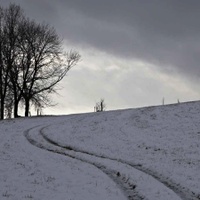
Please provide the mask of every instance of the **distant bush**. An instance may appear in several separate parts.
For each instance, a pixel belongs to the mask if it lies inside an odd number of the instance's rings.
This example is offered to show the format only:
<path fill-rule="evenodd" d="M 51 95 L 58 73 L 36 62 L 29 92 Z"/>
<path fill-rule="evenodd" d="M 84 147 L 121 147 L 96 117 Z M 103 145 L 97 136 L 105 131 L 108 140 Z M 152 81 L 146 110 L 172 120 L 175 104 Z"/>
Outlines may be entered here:
<path fill-rule="evenodd" d="M 97 102 L 94 108 L 95 113 L 96 112 L 100 112 L 105 111 L 106 105 L 103 98 L 102 100 L 101 98 L 100 102 Z"/>

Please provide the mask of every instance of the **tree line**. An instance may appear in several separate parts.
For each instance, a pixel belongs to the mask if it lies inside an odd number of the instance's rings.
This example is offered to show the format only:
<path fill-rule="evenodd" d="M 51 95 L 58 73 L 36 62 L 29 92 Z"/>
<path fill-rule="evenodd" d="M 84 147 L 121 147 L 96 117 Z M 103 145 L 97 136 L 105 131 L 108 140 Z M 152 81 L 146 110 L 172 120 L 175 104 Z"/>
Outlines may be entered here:
<path fill-rule="evenodd" d="M 0 113 L 0 119 L 4 119 L 6 114 L 11 115 L 12 111 L 14 117 L 18 117 L 19 104 L 24 106 L 24 115 L 28 117 L 30 108 L 33 104 L 37 108 L 41 108 L 45 106 L 51 105 L 51 100 L 50 95 L 57 91 L 57 85 L 65 76 L 70 69 L 77 64 L 80 59 L 80 54 L 76 51 L 69 51 L 67 54 L 62 47 L 62 40 L 61 40 L 53 27 L 49 26 L 49 24 L 39 23 L 26 17 L 20 6 L 11 3 L 10 6 L 6 8 L 0 7 Z"/>

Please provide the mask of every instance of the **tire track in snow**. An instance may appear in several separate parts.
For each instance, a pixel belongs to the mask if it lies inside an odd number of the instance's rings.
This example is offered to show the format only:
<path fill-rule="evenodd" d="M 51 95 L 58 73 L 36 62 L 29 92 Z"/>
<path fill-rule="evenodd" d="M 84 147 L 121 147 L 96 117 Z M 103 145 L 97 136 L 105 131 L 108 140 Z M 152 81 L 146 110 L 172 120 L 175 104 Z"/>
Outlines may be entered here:
<path fill-rule="evenodd" d="M 100 155 L 98 155 L 85 151 L 79 150 L 75 148 L 70 146 L 62 145 L 54 141 L 45 135 L 43 131 L 43 130 L 48 127 L 43 127 L 40 132 L 44 139 L 50 143 L 54 145 L 68 150 L 72 150 L 78 153 L 81 153 L 96 157 L 98 158 L 107 159 L 114 161 L 119 162 L 123 164 L 127 165 L 144 173 L 152 177 L 162 184 L 164 185 L 171 190 L 178 196 L 182 199 L 185 200 L 200 200 L 200 196 L 195 194 L 195 193 L 183 187 L 179 184 L 173 182 L 173 181 L 162 176 L 162 174 L 159 174 L 149 169 L 144 167 L 140 164 L 135 164 L 125 161 L 121 159 L 117 159 Z"/>
<path fill-rule="evenodd" d="M 40 126 L 35 126 L 31 128 L 24 131 L 24 135 L 30 144 L 31 144 L 37 147 L 51 152 L 70 157 L 70 158 L 79 160 L 88 164 L 92 165 L 108 176 L 112 181 L 114 181 L 124 195 L 128 200 L 145 200 L 145 199 L 142 195 L 138 194 L 135 190 L 136 185 L 130 182 L 126 177 L 117 174 L 119 172 L 111 169 L 107 169 L 104 165 L 102 165 L 99 163 L 93 162 L 84 158 L 68 153 L 67 154 L 66 149 L 63 152 L 63 147 L 59 147 L 56 143 L 48 141 L 44 136 L 43 138 L 42 129 L 46 128 L 47 127 L 39 128 L 42 126 L 38 125 Z M 35 139 L 33 135 L 33 130 L 37 135 L 37 139 Z M 71 149 L 67 151 L 74 151 Z M 37 141 L 40 140 L 39 142 Z M 54 147 L 56 146 L 57 148 Z"/>
<path fill-rule="evenodd" d="M 32 137 L 32 134 L 30 134 L 30 131 L 39 127 L 34 127 L 25 131 L 24 134 L 30 143 L 40 148 L 67 156 L 91 164 L 99 169 L 113 180 L 120 188 L 125 195 L 126 195 L 127 199 L 133 200 L 146 199 L 160 199 L 161 196 L 166 196 L 166 200 L 170 199 L 187 199 L 179 197 L 182 196 L 167 186 L 167 185 L 161 182 L 156 178 L 140 169 L 140 166 L 131 164 L 124 161 L 105 157 L 96 155 L 85 151 L 81 151 L 68 146 L 68 147 L 60 145 L 46 136 L 43 131 L 47 126 L 41 128 L 37 130 L 37 137 L 40 136 L 40 143 Z M 135 174 L 142 174 L 142 177 L 147 179 L 142 186 L 147 184 L 148 181 L 150 181 L 148 188 L 151 192 L 155 190 L 156 184 L 160 191 L 155 191 L 158 193 L 162 192 L 159 197 L 155 193 L 153 198 L 148 198 L 148 194 L 143 195 L 143 192 L 141 192 L 141 187 L 139 193 L 137 190 L 137 184 L 134 184 L 133 178 L 126 174 L 126 169 L 124 173 L 122 169 L 127 168 L 133 170 Z M 113 169 L 113 163 L 109 169 L 106 164 L 102 161 L 103 158 L 105 162 L 114 162 L 114 165 L 119 165 L 123 168 L 119 169 Z M 49 145 L 55 146 L 60 149 L 53 149 Z M 152 180 L 154 184 L 151 185 Z M 95 160 L 99 160 L 100 158 L 100 162 Z"/>
<path fill-rule="evenodd" d="M 175 183 L 173 180 L 168 179 L 170 178 L 165 177 L 157 172 L 147 168 L 141 165 L 134 164 L 130 162 L 125 161 L 120 159 L 121 162 L 126 163 L 136 168 L 137 169 L 142 171 L 150 175 L 161 182 L 165 185 L 171 189 L 181 197 L 182 199 L 187 200 L 200 200 L 200 194 L 196 194 L 188 189 L 180 185 L 182 184 Z M 141 120 L 141 116 L 136 115 L 136 116 L 132 117 L 136 119 L 139 120 L 135 122 L 140 122 L 140 124 L 144 124 L 146 125 L 141 127 L 143 128 L 149 125 L 145 124 L 146 122 Z M 122 128 L 121 126 L 120 131 L 122 134 L 126 134 L 127 133 L 123 130 L 123 126 Z"/>
<path fill-rule="evenodd" d="M 78 153 L 82 153 L 88 155 L 103 159 L 107 159 L 121 163 L 127 165 L 144 173 L 152 177 L 169 189 L 171 190 L 178 196 L 183 200 L 199 200 L 200 198 L 195 196 L 195 194 L 189 191 L 183 191 L 185 190 L 181 188 L 180 185 L 176 184 L 171 181 L 167 179 L 166 179 L 157 173 L 152 171 L 147 168 L 144 167 L 140 164 L 135 164 L 125 161 L 121 159 L 117 159 L 109 157 L 101 156 L 103 155 L 98 155 L 85 151 L 79 150 L 70 146 L 62 145 L 56 142 L 45 135 L 43 131 L 46 128 L 50 126 L 45 126 L 47 127 L 43 127 L 40 131 L 40 133 L 45 140 L 50 143 L 58 147 L 60 147 L 70 151 L 74 151 Z"/>

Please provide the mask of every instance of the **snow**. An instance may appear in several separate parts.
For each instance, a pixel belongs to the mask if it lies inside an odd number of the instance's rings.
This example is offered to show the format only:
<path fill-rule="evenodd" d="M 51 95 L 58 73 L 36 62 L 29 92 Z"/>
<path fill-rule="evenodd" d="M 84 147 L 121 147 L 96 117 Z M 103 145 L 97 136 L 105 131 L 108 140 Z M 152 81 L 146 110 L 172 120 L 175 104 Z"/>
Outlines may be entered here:
<path fill-rule="evenodd" d="M 38 200 L 57 200 L 61 199 L 74 200 L 103 200 L 143 199 L 154 200 L 200 200 L 200 102 L 194 102 L 182 103 L 171 105 L 93 113 L 62 116 L 36 117 L 0 121 L 0 199 L 11 200 L 31 199 Z"/>

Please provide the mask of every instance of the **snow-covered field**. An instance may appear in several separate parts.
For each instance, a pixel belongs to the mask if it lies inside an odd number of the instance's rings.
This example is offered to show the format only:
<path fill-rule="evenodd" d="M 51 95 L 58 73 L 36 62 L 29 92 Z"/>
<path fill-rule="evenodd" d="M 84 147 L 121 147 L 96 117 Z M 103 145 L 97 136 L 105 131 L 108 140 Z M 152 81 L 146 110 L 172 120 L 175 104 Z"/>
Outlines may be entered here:
<path fill-rule="evenodd" d="M 141 199 L 156 200 L 200 200 L 200 102 L 190 102 L 165 106 L 151 107 L 136 109 L 121 110 L 106 112 L 75 115 L 61 116 L 23 118 L 11 120 L 0 121 L 0 199 L 5 200 L 21 200 L 25 199 L 44 200 L 117 200 L 132 199 L 137 200 Z"/>

